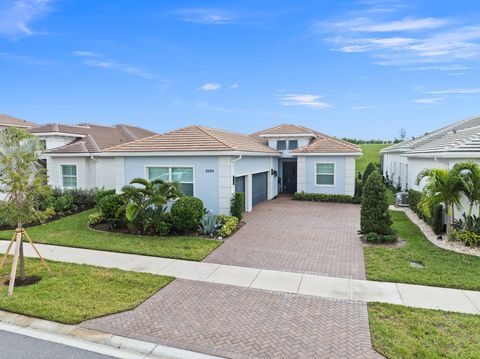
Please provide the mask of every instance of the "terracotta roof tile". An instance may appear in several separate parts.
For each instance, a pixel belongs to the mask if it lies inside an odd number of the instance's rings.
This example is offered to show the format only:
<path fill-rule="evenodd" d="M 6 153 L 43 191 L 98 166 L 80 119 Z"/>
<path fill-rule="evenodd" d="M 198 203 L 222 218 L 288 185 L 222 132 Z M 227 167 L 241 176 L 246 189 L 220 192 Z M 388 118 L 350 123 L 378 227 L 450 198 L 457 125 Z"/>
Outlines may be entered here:
<path fill-rule="evenodd" d="M 152 136 L 125 144 L 119 145 L 106 149 L 106 152 L 190 152 L 213 151 L 234 151 L 257 152 L 263 152 L 277 154 L 276 151 L 260 143 L 254 139 L 248 136 L 232 132 L 195 125 L 190 126 L 163 134 Z"/>

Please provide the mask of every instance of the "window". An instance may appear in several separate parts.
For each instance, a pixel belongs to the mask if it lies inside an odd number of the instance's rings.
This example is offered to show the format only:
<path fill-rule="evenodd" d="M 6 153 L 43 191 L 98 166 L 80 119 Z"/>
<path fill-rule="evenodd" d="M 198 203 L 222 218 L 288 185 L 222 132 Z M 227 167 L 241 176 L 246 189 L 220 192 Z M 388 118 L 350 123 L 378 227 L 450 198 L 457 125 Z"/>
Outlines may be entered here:
<path fill-rule="evenodd" d="M 286 141 L 284 140 L 278 140 L 277 143 L 277 150 L 285 150 L 286 148 Z"/>
<path fill-rule="evenodd" d="M 333 163 L 316 163 L 315 166 L 316 166 L 315 179 L 315 184 L 318 186 L 331 186 L 335 185 L 335 164 Z"/>
<path fill-rule="evenodd" d="M 149 180 L 160 179 L 166 182 L 180 182 L 182 192 L 186 195 L 194 196 L 193 169 L 192 167 L 147 167 L 147 179 Z"/>
<path fill-rule="evenodd" d="M 288 144 L 288 148 L 289 150 L 293 150 L 298 148 L 298 140 L 289 140 Z"/>
<path fill-rule="evenodd" d="M 61 165 L 61 169 L 62 185 L 63 188 L 77 188 L 77 166 L 75 165 Z"/>

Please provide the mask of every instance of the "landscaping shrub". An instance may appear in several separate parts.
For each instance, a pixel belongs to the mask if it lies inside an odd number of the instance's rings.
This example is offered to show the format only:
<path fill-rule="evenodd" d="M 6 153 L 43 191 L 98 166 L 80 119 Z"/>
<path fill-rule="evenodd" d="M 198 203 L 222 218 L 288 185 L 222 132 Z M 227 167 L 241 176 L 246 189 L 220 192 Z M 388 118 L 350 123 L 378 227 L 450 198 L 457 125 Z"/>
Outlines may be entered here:
<path fill-rule="evenodd" d="M 296 192 L 293 196 L 294 201 L 295 200 L 303 201 L 324 202 L 349 203 L 356 203 L 353 197 L 348 195 L 328 194 L 310 193 L 300 192 Z"/>
<path fill-rule="evenodd" d="M 382 176 L 377 172 L 373 172 L 368 178 L 364 186 L 364 190 L 363 195 L 361 211 L 361 233 L 366 235 L 372 233 L 380 235 L 386 235 L 391 234 L 391 229 L 392 221 L 390 217 L 386 195 L 386 190 Z"/>
<path fill-rule="evenodd" d="M 454 230 L 452 234 L 452 239 L 463 243 L 467 246 L 474 247 L 480 246 L 480 234 L 472 231 L 462 231 Z"/>
<path fill-rule="evenodd" d="M 163 208 L 155 207 L 151 207 L 146 210 L 144 217 L 140 219 L 143 224 L 144 233 L 154 235 L 162 236 L 166 236 L 170 234 L 172 227 L 172 217 L 170 213 L 163 210 Z"/>
<path fill-rule="evenodd" d="M 68 213 L 74 209 L 74 200 L 73 196 L 69 193 L 65 193 L 57 197 L 53 196 L 48 199 L 47 198 L 47 203 L 46 208 L 50 207 L 54 209 L 55 213 L 59 214 L 63 214 Z"/>
<path fill-rule="evenodd" d="M 242 192 L 237 192 L 239 193 L 235 193 L 231 201 L 231 215 L 237 218 L 238 218 L 239 221 L 243 219 L 244 210 L 245 206 L 245 194 Z"/>
<path fill-rule="evenodd" d="M 369 176 L 373 173 L 378 171 L 378 169 L 376 165 L 372 162 L 370 162 L 367 166 L 363 174 L 362 179 L 363 184 L 365 184 Z"/>
<path fill-rule="evenodd" d="M 105 223 L 109 224 L 110 226 L 115 227 L 119 226 L 123 221 L 122 217 L 117 217 L 117 213 L 124 204 L 123 199 L 121 195 L 113 194 L 107 194 L 101 198 L 96 207 L 103 216 Z"/>
<path fill-rule="evenodd" d="M 189 231 L 197 229 L 203 216 L 205 212 L 202 201 L 198 198 L 190 196 L 185 196 L 178 199 L 172 206 L 171 211 L 173 228 L 177 231 L 182 232 Z"/>
<path fill-rule="evenodd" d="M 115 189 L 108 189 L 100 188 L 102 189 L 98 189 L 96 193 L 95 203 L 98 204 L 104 197 L 108 195 L 114 194 L 116 193 Z"/>
<path fill-rule="evenodd" d="M 373 243 L 378 243 L 376 244 L 383 243 L 392 243 L 396 241 L 398 237 L 396 233 L 392 230 L 390 234 L 387 234 L 383 235 L 371 232 L 363 235 L 363 239 L 368 242 Z"/>
<path fill-rule="evenodd" d="M 221 226 L 219 230 L 219 235 L 224 238 L 230 236 L 234 233 L 238 226 L 239 221 L 237 217 L 224 215 L 218 215 L 217 217 L 219 221 Z"/>
<path fill-rule="evenodd" d="M 96 203 L 96 195 L 97 189 L 68 189 L 64 190 L 64 194 L 68 194 L 72 196 L 73 204 L 76 208 L 75 210 L 84 210 L 89 209 L 94 207 Z"/>
<path fill-rule="evenodd" d="M 105 219 L 102 213 L 97 211 L 89 215 L 88 220 L 88 225 L 94 225 L 102 223 Z"/>

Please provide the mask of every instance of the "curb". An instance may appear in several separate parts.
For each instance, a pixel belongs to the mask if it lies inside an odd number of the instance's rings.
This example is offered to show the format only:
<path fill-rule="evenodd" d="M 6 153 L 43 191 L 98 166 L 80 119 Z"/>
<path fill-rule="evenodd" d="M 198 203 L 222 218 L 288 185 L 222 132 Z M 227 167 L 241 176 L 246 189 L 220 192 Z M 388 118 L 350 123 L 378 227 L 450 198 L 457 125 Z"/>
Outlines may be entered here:
<path fill-rule="evenodd" d="M 39 335 L 37 339 L 50 341 L 72 346 L 82 347 L 83 350 L 95 351 L 95 347 L 99 348 L 106 345 L 107 349 L 116 350 L 118 357 L 125 358 L 165 359 L 169 358 L 188 359 L 219 359 L 219 357 L 186 350 L 169 347 L 150 342 L 143 341 L 92 330 L 79 327 L 75 325 L 68 325 L 8 312 L 4 311 L 0 311 L 0 322 L 21 329 L 28 329 L 37 332 Z M 69 344 L 63 343 L 66 341 L 77 341 L 81 345 Z M 89 346 L 91 348 L 85 348 L 85 344 Z M 20 329 L 19 334 L 24 334 Z M 42 337 L 50 336 L 48 339 Z"/>

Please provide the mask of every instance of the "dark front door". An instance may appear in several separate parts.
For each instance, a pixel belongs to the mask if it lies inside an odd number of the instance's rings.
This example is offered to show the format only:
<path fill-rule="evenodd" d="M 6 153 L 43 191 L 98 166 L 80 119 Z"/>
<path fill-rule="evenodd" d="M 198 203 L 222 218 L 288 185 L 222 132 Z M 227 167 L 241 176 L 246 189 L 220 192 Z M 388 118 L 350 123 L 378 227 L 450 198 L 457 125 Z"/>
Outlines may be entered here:
<path fill-rule="evenodd" d="M 283 165 L 283 192 L 288 193 L 293 193 L 297 191 L 297 163 L 295 162 L 284 162 Z"/>

